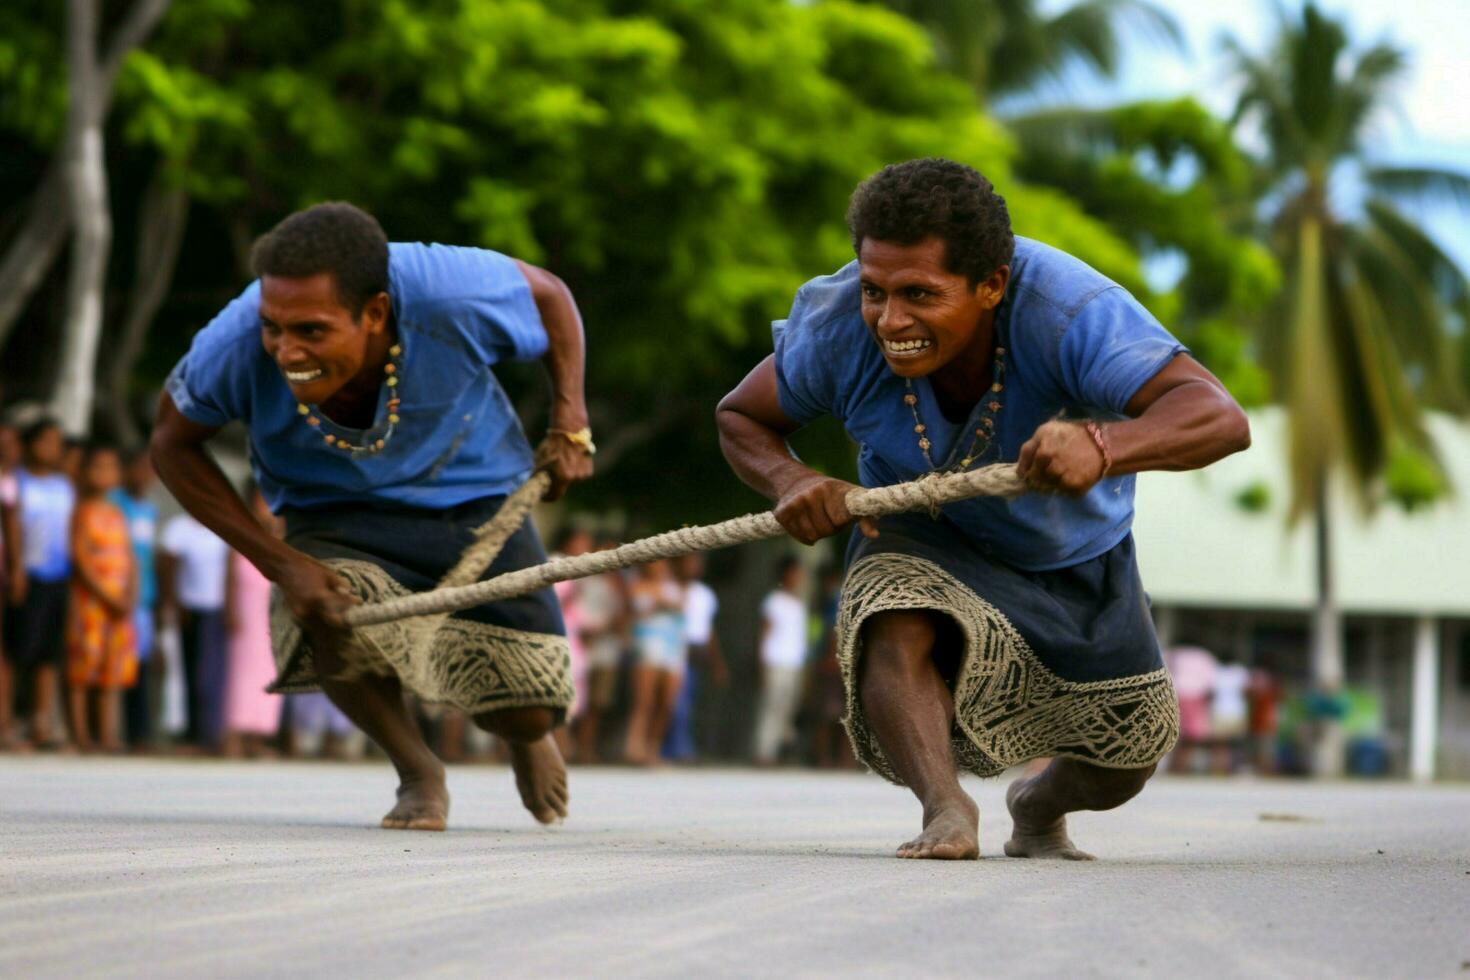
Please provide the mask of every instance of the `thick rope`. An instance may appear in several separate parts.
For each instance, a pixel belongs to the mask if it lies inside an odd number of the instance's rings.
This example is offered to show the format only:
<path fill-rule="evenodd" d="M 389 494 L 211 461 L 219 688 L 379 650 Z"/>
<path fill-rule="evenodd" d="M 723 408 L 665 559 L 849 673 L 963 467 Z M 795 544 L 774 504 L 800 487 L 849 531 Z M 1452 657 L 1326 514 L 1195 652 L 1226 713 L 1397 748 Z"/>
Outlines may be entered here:
<path fill-rule="evenodd" d="M 771 511 L 732 519 L 713 525 L 687 527 L 632 542 L 613 549 L 571 557 L 554 558 L 544 563 L 471 584 L 454 586 L 357 607 L 348 611 L 345 618 L 350 626 L 372 625 L 412 617 L 442 614 L 532 592 L 553 583 L 586 577 L 666 558 L 782 536 L 786 533 Z M 981 495 L 1015 497 L 1026 489 L 1013 464 L 997 464 L 970 471 L 942 475 L 934 474 L 909 483 L 850 491 L 845 503 L 853 516 L 879 516 L 917 510 L 932 510 L 945 504 Z M 500 514 L 480 531 L 484 532 L 499 522 Z M 468 564 L 468 553 L 451 575 Z M 482 540 L 470 550 L 485 551 Z M 520 490 L 503 507 L 520 498 Z"/>

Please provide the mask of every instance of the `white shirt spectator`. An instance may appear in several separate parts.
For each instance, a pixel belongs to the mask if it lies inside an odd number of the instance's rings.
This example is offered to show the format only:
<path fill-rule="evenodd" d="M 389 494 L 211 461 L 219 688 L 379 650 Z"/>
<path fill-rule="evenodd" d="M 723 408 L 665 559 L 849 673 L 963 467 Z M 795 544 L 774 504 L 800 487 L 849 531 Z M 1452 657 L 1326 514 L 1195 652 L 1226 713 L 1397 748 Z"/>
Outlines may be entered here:
<path fill-rule="evenodd" d="M 1237 663 L 1224 663 L 1215 670 L 1211 708 L 1213 715 L 1220 719 L 1234 721 L 1246 719 L 1248 710 L 1246 693 L 1250 680 L 1250 671 L 1244 666 Z"/>
<path fill-rule="evenodd" d="M 188 514 L 182 514 L 170 519 L 165 525 L 161 542 L 162 550 L 176 560 L 175 590 L 178 604 L 186 609 L 208 612 L 222 610 L 225 605 L 226 572 L 229 548 L 224 541 Z"/>
<path fill-rule="evenodd" d="M 805 662 L 807 642 L 807 615 L 805 606 L 799 598 L 783 590 L 777 590 L 770 593 L 762 603 L 762 614 L 766 627 L 761 644 L 761 661 L 768 667 L 799 667 Z"/>
<path fill-rule="evenodd" d="M 718 610 L 718 599 L 714 591 L 703 582 L 693 581 L 686 585 L 684 608 L 686 642 L 693 646 L 702 646 L 711 642 L 713 623 Z"/>

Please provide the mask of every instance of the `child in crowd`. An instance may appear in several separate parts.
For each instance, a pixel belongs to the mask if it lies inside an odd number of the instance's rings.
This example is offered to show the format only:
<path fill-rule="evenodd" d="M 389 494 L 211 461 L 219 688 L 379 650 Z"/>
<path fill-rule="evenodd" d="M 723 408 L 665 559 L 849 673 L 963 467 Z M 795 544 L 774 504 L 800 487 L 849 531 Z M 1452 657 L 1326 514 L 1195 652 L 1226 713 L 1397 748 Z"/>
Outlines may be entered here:
<path fill-rule="evenodd" d="M 19 526 L 19 487 L 14 471 L 19 465 L 19 436 L 13 425 L 0 424 L 0 596 L 10 597 L 12 583 L 22 580 L 21 541 Z M 12 673 L 3 641 L 0 641 L 0 750 L 16 747 L 13 730 L 13 695 Z M 0 637 L 5 625 L 0 615 Z"/>
<path fill-rule="evenodd" d="M 264 755 L 266 740 L 278 732 L 282 698 L 265 690 L 275 677 L 270 630 L 270 606 L 271 584 L 243 555 L 232 551 L 229 556 L 226 617 L 229 638 L 225 713 L 226 733 L 224 755 L 232 757 Z M 252 483 L 245 495 L 255 518 L 274 535 L 281 536 L 280 523 L 271 512 L 259 488 Z"/>
<path fill-rule="evenodd" d="M 85 753 L 97 745 L 109 753 L 120 750 L 118 715 L 121 691 L 135 684 L 137 666 L 132 617 L 137 584 L 136 569 L 126 517 L 107 495 L 121 482 L 121 458 L 113 447 L 97 446 L 86 450 L 78 474 L 78 499 L 72 518 L 71 546 L 72 574 L 67 643 L 67 668 L 70 716 L 76 746 Z"/>
<path fill-rule="evenodd" d="M 778 587 L 766 596 L 761 606 L 763 622 L 760 646 L 761 696 L 756 732 L 755 759 L 759 765 L 773 765 L 780 759 L 781 750 L 795 741 L 795 721 L 803 689 L 804 669 L 807 657 L 808 629 L 807 608 L 801 597 L 803 570 L 798 558 L 788 556 L 778 565 Z"/>
<path fill-rule="evenodd" d="M 627 762 L 636 765 L 650 765 L 655 763 L 683 683 L 687 661 L 687 647 L 684 635 L 684 588 L 674 575 L 671 563 L 661 558 L 642 566 L 630 590 L 631 607 L 634 615 L 633 638 L 638 657 L 633 676 L 633 705 L 628 727 L 625 755 Z"/>
<path fill-rule="evenodd" d="M 74 486 L 60 470 L 65 448 L 63 433 L 56 421 L 44 417 L 31 423 L 22 434 L 23 465 L 16 471 L 23 556 L 20 569 L 10 584 L 11 621 L 9 652 L 18 690 L 29 689 L 33 739 L 42 748 L 58 747 L 52 720 L 57 684 L 57 671 L 66 630 L 70 569 L 70 528 L 75 499 Z"/>
<path fill-rule="evenodd" d="M 159 526 L 159 510 L 148 496 L 154 473 L 148 451 L 142 449 L 131 452 L 125 459 L 122 484 L 110 497 L 127 519 L 137 570 L 138 587 L 134 613 L 135 643 L 138 661 L 138 681 L 125 693 L 124 714 L 128 744 L 135 749 L 149 749 L 155 741 L 155 718 L 161 705 L 164 675 L 162 655 L 154 656 L 157 621 L 158 589 L 155 567 L 155 552 Z"/>

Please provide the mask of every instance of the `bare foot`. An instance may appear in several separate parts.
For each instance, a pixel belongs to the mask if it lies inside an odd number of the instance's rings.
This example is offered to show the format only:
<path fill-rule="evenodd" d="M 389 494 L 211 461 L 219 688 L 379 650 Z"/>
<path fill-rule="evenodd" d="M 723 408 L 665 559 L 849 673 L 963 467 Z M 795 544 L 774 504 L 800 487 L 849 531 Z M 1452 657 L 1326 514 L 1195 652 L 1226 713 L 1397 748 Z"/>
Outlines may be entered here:
<path fill-rule="evenodd" d="M 1082 861 L 1095 860 L 1094 856 L 1077 848 L 1067 835 L 1065 816 L 1048 820 L 1028 809 L 1027 792 L 1036 777 L 1016 779 L 1007 790 L 1007 806 L 1013 818 L 1013 834 L 1004 846 L 1005 855 L 1012 857 Z"/>
<path fill-rule="evenodd" d="M 896 854 L 901 858 L 951 860 L 973 860 L 979 857 L 978 836 L 979 807 L 967 796 L 962 794 L 952 802 L 938 806 L 931 812 L 926 812 L 923 830 L 919 836 L 899 847 Z"/>
<path fill-rule="evenodd" d="M 422 778 L 404 779 L 397 790 L 397 803 L 382 819 L 381 825 L 384 829 L 407 830 L 442 831 L 446 830 L 449 799 L 442 769 L 436 774 L 431 774 Z"/>
<path fill-rule="evenodd" d="M 566 768 L 553 736 L 549 733 L 534 743 L 508 742 L 517 788 L 524 804 L 536 820 L 544 824 L 551 824 L 567 818 L 569 797 Z"/>

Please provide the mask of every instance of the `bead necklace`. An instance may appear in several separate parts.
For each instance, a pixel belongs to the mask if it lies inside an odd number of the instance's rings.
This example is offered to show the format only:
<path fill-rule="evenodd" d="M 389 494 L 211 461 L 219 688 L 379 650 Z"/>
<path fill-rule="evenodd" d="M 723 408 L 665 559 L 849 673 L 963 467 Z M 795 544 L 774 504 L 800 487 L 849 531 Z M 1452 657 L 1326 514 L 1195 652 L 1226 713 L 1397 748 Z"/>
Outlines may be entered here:
<path fill-rule="evenodd" d="M 979 418 L 969 450 L 950 469 L 966 469 L 987 450 L 994 436 L 995 426 L 995 417 L 1002 407 L 999 397 L 1004 388 L 1005 357 L 1006 351 L 1004 347 L 997 347 L 993 367 L 993 380 L 984 409 Z M 918 446 L 931 472 L 939 472 L 930 455 L 931 442 L 927 435 L 927 427 L 922 421 L 918 408 L 918 395 L 913 390 L 912 379 L 906 379 L 906 392 L 902 398 L 910 410 L 914 421 L 914 431 L 918 436 Z"/>
<path fill-rule="evenodd" d="M 384 367 L 385 383 L 389 390 L 389 397 L 386 404 L 388 427 L 381 437 L 368 440 L 361 444 L 355 444 L 343 437 L 329 433 L 324 433 L 325 444 L 353 455 L 375 454 L 382 451 L 395 432 L 399 420 L 398 409 L 401 402 L 397 389 L 399 382 L 400 365 L 398 359 L 402 353 L 402 346 L 395 344 L 389 348 L 390 359 Z M 298 403 L 298 414 L 303 416 L 307 425 L 317 429 L 322 425 L 322 421 L 306 403 Z"/>

